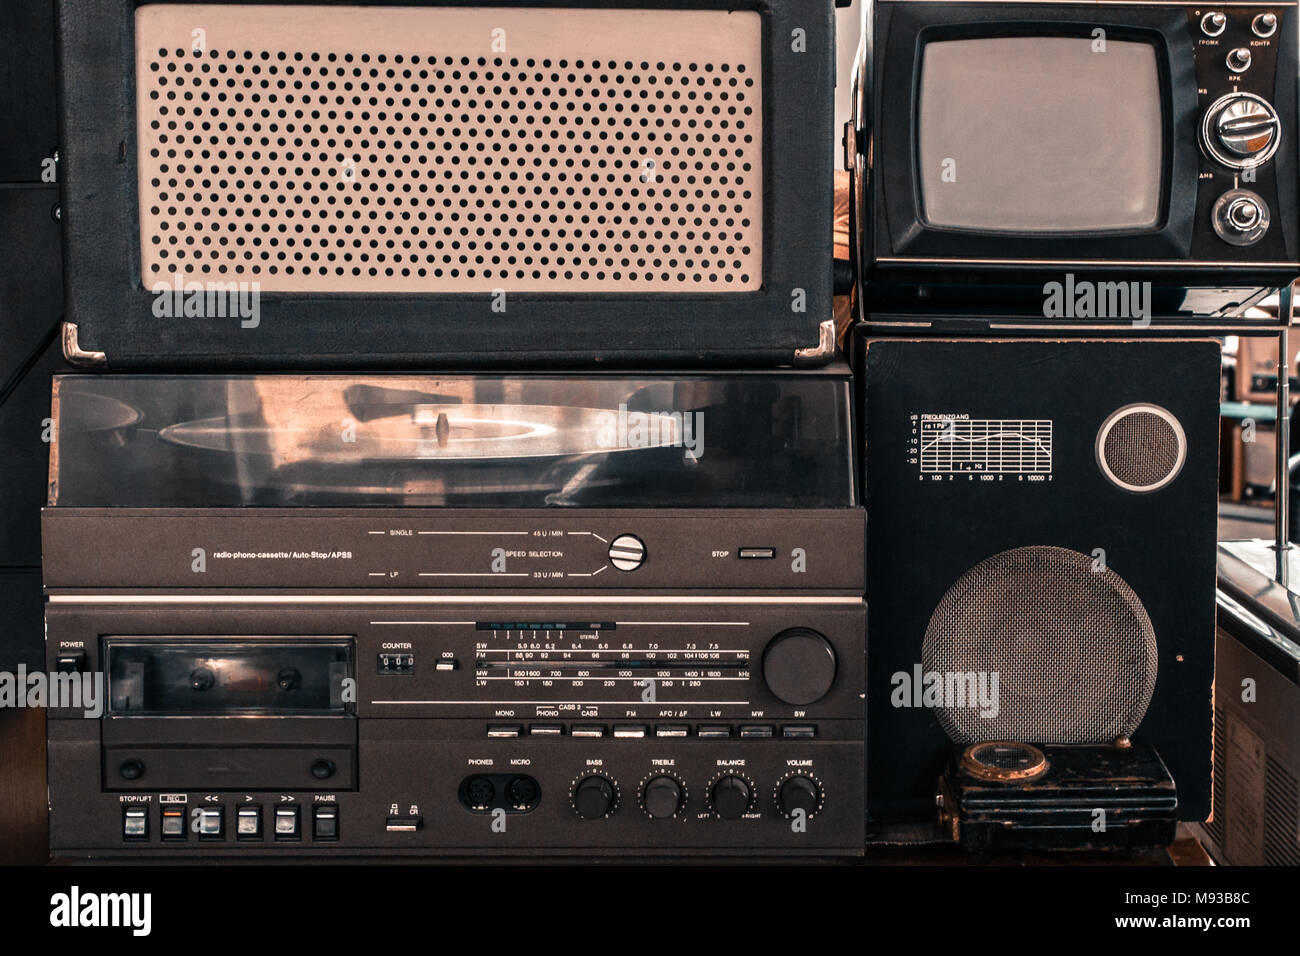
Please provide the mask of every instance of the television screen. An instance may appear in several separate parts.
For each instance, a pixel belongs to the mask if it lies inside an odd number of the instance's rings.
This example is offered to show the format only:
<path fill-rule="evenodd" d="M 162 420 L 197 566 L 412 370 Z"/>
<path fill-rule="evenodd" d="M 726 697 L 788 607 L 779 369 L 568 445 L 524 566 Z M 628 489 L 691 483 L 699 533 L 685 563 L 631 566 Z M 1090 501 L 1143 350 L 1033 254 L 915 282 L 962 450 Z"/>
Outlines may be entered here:
<path fill-rule="evenodd" d="M 923 47 L 918 110 L 918 175 L 924 219 L 930 227 L 1024 234 L 1072 234 L 1094 232 L 1138 232 L 1157 228 L 1160 210 L 1163 142 L 1162 101 L 1155 47 L 1149 43 L 1088 37 L 1018 36 L 935 41 Z"/>

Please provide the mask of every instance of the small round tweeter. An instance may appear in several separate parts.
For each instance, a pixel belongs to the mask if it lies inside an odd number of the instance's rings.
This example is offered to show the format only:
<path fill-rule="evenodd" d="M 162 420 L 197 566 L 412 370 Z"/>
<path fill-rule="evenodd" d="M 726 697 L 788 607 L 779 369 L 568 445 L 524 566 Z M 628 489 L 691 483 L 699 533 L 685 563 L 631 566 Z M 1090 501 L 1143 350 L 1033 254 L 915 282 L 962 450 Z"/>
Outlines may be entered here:
<path fill-rule="evenodd" d="M 1165 487 L 1179 474 L 1186 460 L 1187 444 L 1184 429 L 1176 417 L 1164 408 L 1153 404 L 1137 403 L 1117 409 L 1102 424 L 1096 436 L 1096 456 L 1099 467 L 1108 480 L 1123 490 L 1138 493 L 1149 493 Z"/>

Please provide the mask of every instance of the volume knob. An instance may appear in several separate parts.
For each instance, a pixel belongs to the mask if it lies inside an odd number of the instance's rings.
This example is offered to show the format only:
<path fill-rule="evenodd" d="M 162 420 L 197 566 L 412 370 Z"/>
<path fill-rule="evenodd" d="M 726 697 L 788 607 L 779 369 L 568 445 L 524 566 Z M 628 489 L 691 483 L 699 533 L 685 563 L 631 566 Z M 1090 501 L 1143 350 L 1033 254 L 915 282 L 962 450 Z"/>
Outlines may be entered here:
<path fill-rule="evenodd" d="M 802 811 L 806 816 L 810 816 L 817 811 L 821 801 L 821 793 L 817 783 L 807 776 L 797 775 L 788 779 L 780 786 L 777 796 L 778 807 L 785 816 L 792 817 L 796 811 Z"/>
<path fill-rule="evenodd" d="M 1210 157 L 1228 167 L 1240 169 L 1255 167 L 1269 160 L 1278 148 L 1280 136 L 1280 120 L 1277 112 L 1269 102 L 1254 94 L 1238 92 L 1225 95 L 1210 106 L 1205 115 L 1201 130 L 1202 147 Z"/>
<path fill-rule="evenodd" d="M 788 704 L 800 706 L 812 703 L 823 697 L 833 685 L 837 668 L 836 656 L 832 645 L 822 634 L 809 628 L 795 627 L 783 631 L 774 637 L 765 650 L 762 663 L 763 677 L 768 687 L 777 698 Z"/>
<path fill-rule="evenodd" d="M 588 820 L 600 819 L 606 816 L 614 809 L 615 799 L 615 791 L 611 781 L 600 775 L 592 775 L 584 778 L 576 784 L 572 798 L 573 807 L 581 818 Z"/>

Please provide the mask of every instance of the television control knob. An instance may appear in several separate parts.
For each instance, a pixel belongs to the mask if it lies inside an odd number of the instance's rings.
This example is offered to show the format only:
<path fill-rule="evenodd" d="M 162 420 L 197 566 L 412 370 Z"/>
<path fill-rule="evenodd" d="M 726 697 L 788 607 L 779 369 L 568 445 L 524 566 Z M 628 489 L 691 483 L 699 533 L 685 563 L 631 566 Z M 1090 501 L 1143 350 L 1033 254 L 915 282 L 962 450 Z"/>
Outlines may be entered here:
<path fill-rule="evenodd" d="M 1212 224 L 1220 238 L 1234 246 L 1249 246 L 1260 240 L 1269 227 L 1270 217 L 1268 206 L 1260 196 L 1248 190 L 1234 189 L 1225 193 L 1216 201 L 1212 211 Z"/>
<path fill-rule="evenodd" d="M 823 697 L 833 685 L 837 669 L 836 655 L 830 642 L 817 631 L 802 627 L 794 627 L 778 633 L 767 646 L 762 659 L 762 673 L 769 690 L 784 703 L 800 706 L 812 703 Z"/>
<path fill-rule="evenodd" d="M 611 543 L 608 550 L 608 555 L 611 562 L 616 569 L 626 572 L 631 572 L 641 567 L 646 558 L 646 549 L 644 544 L 636 535 L 624 534 L 616 537 Z"/>
<path fill-rule="evenodd" d="M 1227 167 L 1241 169 L 1255 167 L 1269 160 L 1278 149 L 1280 134 L 1280 120 L 1277 112 L 1269 102 L 1251 93 L 1236 92 L 1227 94 L 1212 104 L 1205 114 L 1201 131 L 1202 146 L 1210 157 Z"/>
<path fill-rule="evenodd" d="M 1228 68 L 1232 73 L 1239 74 L 1246 72 L 1250 68 L 1252 61 L 1252 56 L 1250 50 L 1245 47 L 1240 47 L 1232 49 L 1227 55 L 1225 61 Z"/>
<path fill-rule="evenodd" d="M 739 776 L 727 775 L 720 778 L 714 785 L 711 792 L 711 804 L 714 811 L 720 818 L 732 820 L 738 819 L 750 810 L 753 799 L 753 792 L 749 782 Z"/>
<path fill-rule="evenodd" d="M 1271 36 L 1276 32 L 1278 21 L 1276 14 L 1266 12 L 1257 15 L 1252 21 L 1251 28 L 1255 35 L 1262 38 L 1267 38 Z"/>
<path fill-rule="evenodd" d="M 1227 18 L 1224 13 L 1217 11 L 1210 11 L 1205 14 L 1200 21 L 1201 29 L 1206 36 L 1215 37 L 1223 33 L 1227 24 Z"/>
<path fill-rule="evenodd" d="M 580 780 L 575 784 L 571 799 L 572 804 L 579 816 L 586 820 L 596 820 L 607 816 L 614 810 L 616 799 L 614 784 L 607 778 L 600 775 L 590 775 Z"/>
<path fill-rule="evenodd" d="M 787 817 L 793 817 L 796 811 L 803 811 L 805 817 L 809 817 L 817 811 L 821 803 L 821 791 L 817 783 L 808 776 L 796 775 L 784 781 L 778 788 L 776 802 L 781 813 Z"/>
<path fill-rule="evenodd" d="M 645 785 L 642 792 L 642 805 L 647 814 L 654 819 L 664 819 L 674 817 L 682 808 L 684 795 L 681 783 L 673 777 L 666 775 L 658 775 L 649 780 Z"/>

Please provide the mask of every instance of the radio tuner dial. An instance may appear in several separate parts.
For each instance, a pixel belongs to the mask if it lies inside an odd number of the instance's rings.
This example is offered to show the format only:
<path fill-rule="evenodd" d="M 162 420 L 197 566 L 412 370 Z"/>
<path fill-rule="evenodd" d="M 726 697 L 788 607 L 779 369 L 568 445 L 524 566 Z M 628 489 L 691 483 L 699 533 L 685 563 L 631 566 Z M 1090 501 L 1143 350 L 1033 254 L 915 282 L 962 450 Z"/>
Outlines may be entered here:
<path fill-rule="evenodd" d="M 597 820 L 608 816 L 617 806 L 617 791 L 612 781 L 598 773 L 581 778 L 575 783 L 571 796 L 571 804 L 580 817 L 585 820 Z"/>
<path fill-rule="evenodd" d="M 1217 11 L 1210 11 L 1205 14 L 1200 21 L 1201 29 L 1206 36 L 1215 37 L 1223 33 L 1227 24 L 1227 18 L 1224 13 Z"/>
<path fill-rule="evenodd" d="M 1271 159 L 1278 147 L 1280 136 L 1280 119 L 1273 105 L 1253 93 L 1234 92 L 1225 95 L 1213 103 L 1206 112 L 1201 126 L 1201 141 L 1204 150 L 1211 158 L 1230 168 L 1241 169 L 1256 167 Z"/>
<path fill-rule="evenodd" d="M 724 775 L 715 782 L 710 792 L 710 803 L 715 814 L 721 818 L 731 820 L 738 819 L 751 810 L 753 802 L 753 788 L 749 781 L 737 775 Z"/>
<path fill-rule="evenodd" d="M 770 691 L 784 703 L 800 706 L 812 703 L 822 698 L 833 685 L 837 669 L 836 655 L 830 642 L 820 633 L 809 628 L 795 627 L 781 632 L 772 639 L 764 653 L 762 663 L 763 678 Z"/>
<path fill-rule="evenodd" d="M 1234 246 L 1247 246 L 1259 241 L 1267 231 L 1270 223 L 1269 209 L 1264 200 L 1255 193 L 1244 189 L 1233 189 L 1225 193 L 1215 202 L 1211 215 L 1213 227 L 1221 239 Z"/>
<path fill-rule="evenodd" d="M 642 806 L 647 815 L 654 819 L 667 819 L 676 816 L 684 806 L 685 796 L 684 788 L 681 782 L 671 775 L 662 774 L 651 777 L 643 787 L 641 797 Z"/>

